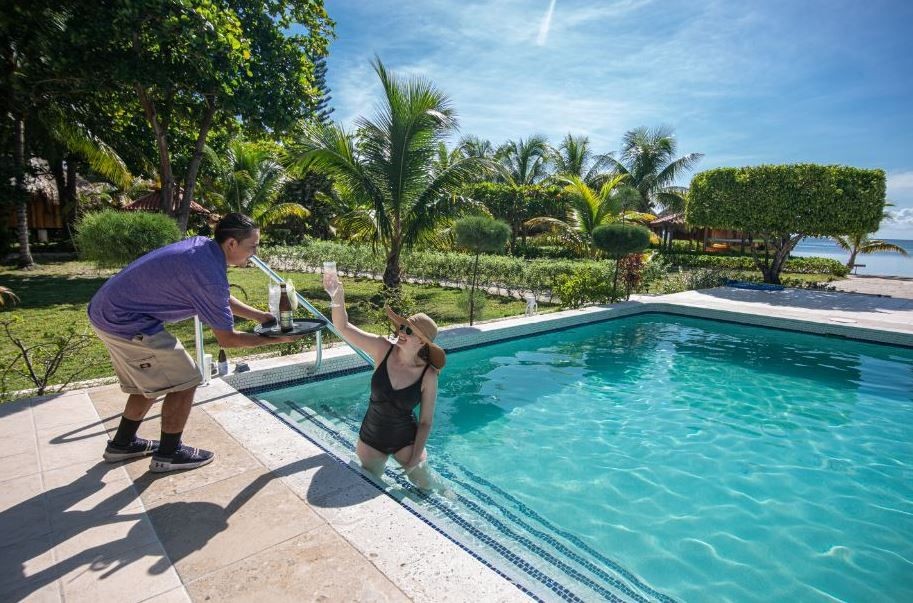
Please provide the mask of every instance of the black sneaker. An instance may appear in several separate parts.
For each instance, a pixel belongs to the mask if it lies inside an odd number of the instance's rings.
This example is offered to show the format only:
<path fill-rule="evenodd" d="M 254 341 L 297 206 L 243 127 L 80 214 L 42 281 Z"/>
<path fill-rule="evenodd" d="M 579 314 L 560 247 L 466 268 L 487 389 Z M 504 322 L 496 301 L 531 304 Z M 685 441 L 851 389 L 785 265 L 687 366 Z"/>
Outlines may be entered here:
<path fill-rule="evenodd" d="M 181 444 L 172 456 L 153 455 L 150 465 L 150 471 L 154 473 L 159 473 L 177 470 L 183 470 L 197 468 L 212 462 L 214 458 L 214 453 L 206 450 L 191 447 Z"/>
<path fill-rule="evenodd" d="M 157 452 L 159 445 L 159 440 L 150 440 L 134 437 L 133 441 L 127 446 L 123 446 L 116 444 L 113 440 L 109 440 L 103 455 L 103 459 L 107 462 L 111 463 L 138 457 L 148 456 Z"/>

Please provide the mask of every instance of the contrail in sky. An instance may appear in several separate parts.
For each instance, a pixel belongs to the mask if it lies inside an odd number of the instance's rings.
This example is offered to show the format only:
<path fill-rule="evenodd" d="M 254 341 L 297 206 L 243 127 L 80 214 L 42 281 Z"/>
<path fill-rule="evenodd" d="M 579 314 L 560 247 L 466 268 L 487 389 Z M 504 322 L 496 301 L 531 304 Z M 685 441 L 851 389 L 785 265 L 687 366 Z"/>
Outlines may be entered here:
<path fill-rule="evenodd" d="M 536 43 L 539 46 L 543 46 L 547 39 L 551 24 L 552 18 L 557 0 L 551 0 L 547 11 L 541 23 Z"/>

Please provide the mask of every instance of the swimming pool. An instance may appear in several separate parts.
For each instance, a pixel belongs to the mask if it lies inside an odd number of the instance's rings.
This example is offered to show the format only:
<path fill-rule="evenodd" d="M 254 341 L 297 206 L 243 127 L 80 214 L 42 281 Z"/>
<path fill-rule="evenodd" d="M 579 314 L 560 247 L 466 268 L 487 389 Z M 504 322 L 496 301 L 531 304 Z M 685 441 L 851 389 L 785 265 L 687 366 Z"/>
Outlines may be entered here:
<path fill-rule="evenodd" d="M 911 600 L 913 586 L 913 350 L 697 319 L 651 313 L 453 353 L 441 380 L 441 393 L 429 450 L 448 495 L 418 496 L 391 470 L 392 494 L 530 593 L 543 599 L 720 600 Z M 305 433 L 338 455 L 348 459 L 367 400 L 369 373 L 256 394 L 266 405 L 301 425 Z"/>

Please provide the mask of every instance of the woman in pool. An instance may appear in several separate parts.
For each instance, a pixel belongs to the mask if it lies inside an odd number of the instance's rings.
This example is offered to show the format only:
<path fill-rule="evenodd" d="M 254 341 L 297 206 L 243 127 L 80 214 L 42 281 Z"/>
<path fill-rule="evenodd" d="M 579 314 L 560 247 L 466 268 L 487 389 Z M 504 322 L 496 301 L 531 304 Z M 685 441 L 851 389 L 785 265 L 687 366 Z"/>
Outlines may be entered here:
<path fill-rule="evenodd" d="M 385 337 L 368 333 L 349 323 L 345 305 L 343 287 L 335 273 L 326 273 L 324 277 L 324 287 L 330 295 L 333 324 L 346 339 L 372 356 L 377 367 L 372 376 L 370 403 L 360 429 L 357 452 L 363 467 L 373 474 L 380 477 L 390 454 L 400 463 L 411 482 L 421 489 L 430 489 L 432 485 L 431 477 L 424 462 L 426 458 L 425 446 L 432 426 L 437 393 L 438 376 L 446 361 L 444 350 L 433 343 L 438 330 L 434 321 L 423 312 L 404 319 L 387 307 L 386 312 L 398 336 L 394 344 Z M 418 404 L 420 408 L 417 422 L 413 410 Z"/>

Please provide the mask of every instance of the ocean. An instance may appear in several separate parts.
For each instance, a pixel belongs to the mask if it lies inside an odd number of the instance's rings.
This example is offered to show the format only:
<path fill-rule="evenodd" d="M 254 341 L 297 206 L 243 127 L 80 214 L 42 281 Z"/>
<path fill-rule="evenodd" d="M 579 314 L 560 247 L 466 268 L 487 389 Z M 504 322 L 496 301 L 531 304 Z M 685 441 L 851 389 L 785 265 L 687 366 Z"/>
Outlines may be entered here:
<path fill-rule="evenodd" d="M 875 276 L 892 276 L 913 278 L 913 240 L 893 239 L 884 239 L 885 241 L 899 246 L 905 249 L 910 255 L 906 258 L 898 253 L 891 253 L 885 252 L 857 255 L 855 262 L 866 266 L 857 269 L 856 274 Z M 809 256 L 832 258 L 844 263 L 849 259 L 849 252 L 841 248 L 829 238 L 804 238 L 792 252 L 792 256 L 805 257 Z"/>

